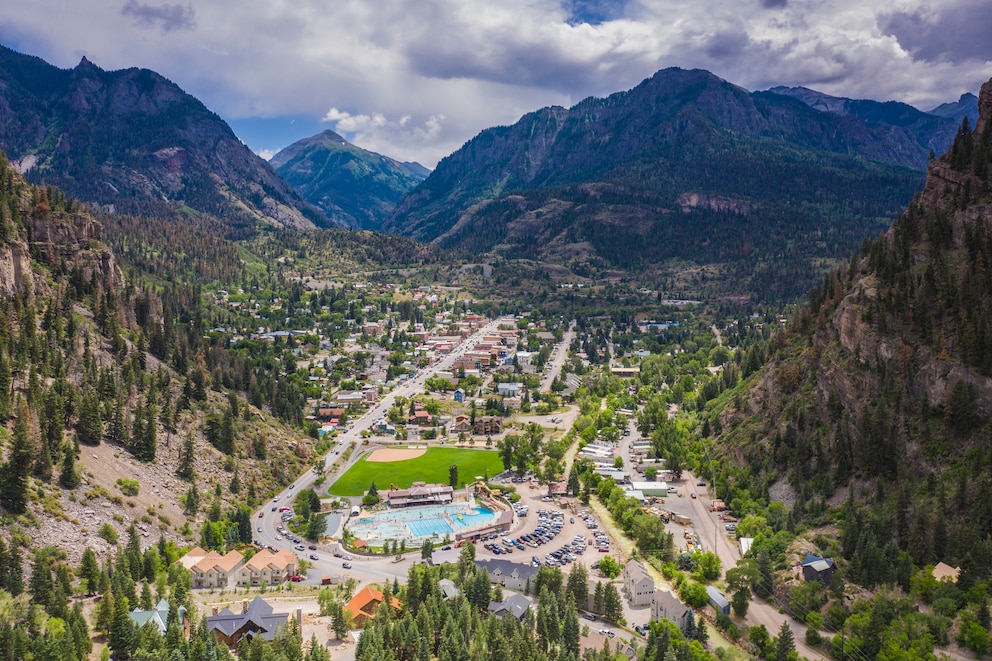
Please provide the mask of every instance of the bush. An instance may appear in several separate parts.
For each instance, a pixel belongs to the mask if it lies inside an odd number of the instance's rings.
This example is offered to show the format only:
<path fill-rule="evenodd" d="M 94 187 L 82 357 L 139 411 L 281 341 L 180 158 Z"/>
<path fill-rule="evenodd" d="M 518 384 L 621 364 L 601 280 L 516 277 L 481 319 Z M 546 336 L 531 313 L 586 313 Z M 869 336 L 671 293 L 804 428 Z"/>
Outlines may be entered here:
<path fill-rule="evenodd" d="M 137 480 L 125 478 L 117 478 L 116 484 L 123 494 L 129 496 L 136 496 L 140 490 L 140 484 Z"/>
<path fill-rule="evenodd" d="M 99 536 L 109 543 L 113 545 L 117 544 L 119 536 L 115 528 L 110 523 L 104 523 L 100 528 L 97 535 Z"/>

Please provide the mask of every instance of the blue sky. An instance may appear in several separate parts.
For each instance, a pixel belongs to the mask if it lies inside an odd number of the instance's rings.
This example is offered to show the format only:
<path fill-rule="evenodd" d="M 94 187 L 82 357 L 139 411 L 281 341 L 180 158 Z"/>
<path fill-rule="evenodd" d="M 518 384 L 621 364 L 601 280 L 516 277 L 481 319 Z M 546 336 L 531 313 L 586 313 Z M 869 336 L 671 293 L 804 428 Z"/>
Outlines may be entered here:
<path fill-rule="evenodd" d="M 146 67 L 168 77 L 224 118 L 253 150 L 267 157 L 294 141 L 330 128 L 362 147 L 431 167 L 485 127 L 513 123 L 523 114 L 547 105 L 569 106 L 589 96 L 601 96 L 631 87 L 664 67 L 703 68 L 751 90 L 780 85 L 802 85 L 840 96 L 904 101 L 926 110 L 977 88 L 992 75 L 992 17 L 987 0 L 699 0 L 503 0 L 498 3 L 467 0 L 193 0 L 183 3 L 131 0 L 31 0 L 0 5 L 0 43 L 68 69 L 84 56 L 105 69 Z"/>

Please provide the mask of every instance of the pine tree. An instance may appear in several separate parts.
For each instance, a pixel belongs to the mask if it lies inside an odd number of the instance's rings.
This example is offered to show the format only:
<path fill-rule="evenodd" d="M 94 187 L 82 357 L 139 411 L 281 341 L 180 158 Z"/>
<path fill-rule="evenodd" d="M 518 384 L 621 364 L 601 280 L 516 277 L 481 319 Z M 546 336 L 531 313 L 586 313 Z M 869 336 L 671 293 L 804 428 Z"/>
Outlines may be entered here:
<path fill-rule="evenodd" d="M 137 632 L 134 624 L 129 617 L 129 601 L 126 596 L 121 595 L 115 598 L 113 617 L 108 634 L 108 645 L 112 652 L 115 660 L 127 661 L 133 654 L 137 640 Z"/>
<path fill-rule="evenodd" d="M 79 407 L 79 415 L 76 426 L 76 434 L 79 442 L 85 445 L 95 446 L 101 444 L 103 432 L 103 424 L 100 414 L 99 402 L 95 390 L 90 387 L 86 387 L 82 394 Z"/>
<path fill-rule="evenodd" d="M 787 621 L 783 621 L 779 634 L 776 640 L 776 661 L 786 661 L 791 653 L 795 650 L 794 635 Z"/>
<path fill-rule="evenodd" d="M 80 566 L 77 573 L 81 581 L 85 582 L 87 594 L 91 595 L 96 593 L 100 578 L 100 568 L 95 555 L 91 548 L 87 547 L 84 551 L 81 560 Z"/>
<path fill-rule="evenodd" d="M 67 489 L 74 489 L 80 484 L 80 476 L 78 472 L 75 468 L 75 462 L 76 458 L 74 449 L 71 444 L 66 443 L 63 449 L 63 454 L 59 479 L 60 485 Z"/>
<path fill-rule="evenodd" d="M 180 452 L 179 464 L 176 470 L 176 475 L 185 480 L 192 480 L 194 476 L 194 441 L 192 435 L 187 433 L 184 439 L 182 448 Z"/>
<path fill-rule="evenodd" d="M 31 467 L 31 444 L 28 435 L 28 418 L 30 414 L 26 405 L 22 402 L 18 413 L 8 461 L 4 464 L 0 473 L 0 501 L 12 514 L 23 514 L 27 508 L 29 478 Z"/>

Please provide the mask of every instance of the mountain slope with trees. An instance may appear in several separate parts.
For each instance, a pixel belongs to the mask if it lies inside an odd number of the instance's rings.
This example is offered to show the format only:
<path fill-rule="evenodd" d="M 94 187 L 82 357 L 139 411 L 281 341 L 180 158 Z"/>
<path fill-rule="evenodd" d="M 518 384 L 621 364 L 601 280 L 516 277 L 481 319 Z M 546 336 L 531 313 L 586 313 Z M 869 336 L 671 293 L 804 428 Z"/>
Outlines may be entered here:
<path fill-rule="evenodd" d="M 765 549 L 777 533 L 809 526 L 822 546 L 834 549 L 842 578 L 877 594 L 850 609 L 841 599 L 827 611 L 834 630 L 844 630 L 870 658 L 878 655 L 884 640 L 898 641 L 898 632 L 887 629 L 890 623 L 908 624 L 909 595 L 930 605 L 925 645 L 947 645 L 951 638 L 981 655 L 989 648 L 989 611 L 992 546 L 992 341 L 992 79 L 982 87 L 975 129 L 965 118 L 948 152 L 930 164 L 924 189 L 884 235 L 865 243 L 848 264 L 830 273 L 764 347 L 769 359 L 763 370 L 707 412 L 705 430 L 715 430 L 715 450 L 727 460 L 715 487 L 740 517 L 759 512 L 758 501 L 782 500 L 776 517 L 749 517 L 738 526 L 738 534 L 756 534 L 755 545 Z M 961 570 L 955 581 L 936 581 L 926 568 L 942 561 Z M 829 590 L 816 597 L 816 610 L 846 594 L 843 582 L 831 581 Z"/>
<path fill-rule="evenodd" d="M 305 202 L 267 163 L 244 146 L 224 121 L 170 81 L 152 71 L 135 68 L 106 72 L 84 58 L 72 70 L 62 70 L 41 60 L 0 46 L 0 149 L 34 183 L 57 186 L 71 196 L 121 213 L 221 218 L 228 235 L 237 236 L 256 223 L 285 227 L 311 227 L 331 224 L 319 210 Z"/>
<path fill-rule="evenodd" d="M 736 284 L 738 292 L 773 298 L 797 297 L 820 277 L 823 260 L 843 259 L 865 237 L 883 230 L 919 187 L 929 150 L 921 139 L 882 118 L 872 126 L 861 118 L 818 111 L 791 97 L 765 92 L 750 93 L 704 71 L 663 70 L 633 89 L 602 99 L 590 98 L 569 109 L 552 106 L 529 114 L 512 126 L 488 128 L 444 160 L 418 188 L 406 197 L 383 229 L 455 249 L 495 252 L 506 257 L 542 260 L 569 267 L 580 276 L 613 270 L 649 273 L 664 264 L 721 265 L 725 280 Z M 926 116 L 936 132 L 932 139 L 945 147 L 956 127 L 952 120 Z"/>
<path fill-rule="evenodd" d="M 277 153 L 269 162 L 280 176 L 306 200 L 321 209 L 329 219 L 342 226 L 375 230 L 390 216 L 402 196 L 415 188 L 430 172 L 416 163 L 402 163 L 388 157 L 356 147 L 334 132 L 328 130 L 316 135 L 296 142 Z"/>

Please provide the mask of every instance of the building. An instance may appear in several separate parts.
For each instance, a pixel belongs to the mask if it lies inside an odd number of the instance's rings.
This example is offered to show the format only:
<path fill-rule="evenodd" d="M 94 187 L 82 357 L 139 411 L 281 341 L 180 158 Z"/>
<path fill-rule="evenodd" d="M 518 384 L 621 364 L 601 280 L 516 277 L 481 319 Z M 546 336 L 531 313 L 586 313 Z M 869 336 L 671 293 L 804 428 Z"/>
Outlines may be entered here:
<path fill-rule="evenodd" d="M 277 628 L 286 626 L 288 619 L 288 613 L 273 613 L 273 607 L 260 597 L 256 597 L 249 603 L 244 601 L 242 612 L 238 615 L 227 609 L 206 618 L 208 629 L 213 632 L 219 641 L 231 647 L 235 646 L 244 637 L 262 636 L 266 640 L 270 641 L 274 638 Z"/>
<path fill-rule="evenodd" d="M 129 613 L 129 617 L 136 627 L 140 628 L 150 623 L 163 635 L 166 633 L 170 606 L 167 600 L 161 599 L 153 609 L 149 610 L 143 610 L 136 608 Z M 178 608 L 179 619 L 182 626 L 184 635 L 188 635 L 189 631 L 189 623 L 185 606 L 180 605 Z"/>
<path fill-rule="evenodd" d="M 460 403 L 464 402 L 466 394 L 463 388 L 457 388 L 453 394 L 453 400 Z"/>
<path fill-rule="evenodd" d="M 960 568 L 950 566 L 942 562 L 938 562 L 936 566 L 932 569 L 932 574 L 935 579 L 939 581 L 948 581 L 953 583 L 957 582 L 960 572 Z"/>
<path fill-rule="evenodd" d="M 386 599 L 382 592 L 370 586 L 367 586 L 357 593 L 353 597 L 343 609 L 349 613 L 355 628 L 363 628 L 369 619 L 374 619 L 379 606 Z M 400 608 L 400 601 L 395 597 L 390 596 L 390 605 L 395 609 Z"/>
<path fill-rule="evenodd" d="M 537 575 L 538 569 L 530 564 L 525 564 L 499 559 L 475 560 L 476 566 L 487 570 L 491 582 L 499 584 L 504 587 L 514 591 L 523 592 Z"/>
<path fill-rule="evenodd" d="M 651 620 L 658 620 L 667 619 L 684 631 L 692 610 L 678 599 L 675 595 L 670 592 L 660 589 L 655 591 L 651 604 Z"/>
<path fill-rule="evenodd" d="M 472 430 L 471 420 L 469 416 L 463 415 L 456 415 L 449 431 L 454 434 L 465 433 L 470 433 Z"/>
<path fill-rule="evenodd" d="M 654 581 L 642 564 L 634 560 L 629 560 L 624 567 L 624 588 L 627 594 L 628 601 L 632 607 L 650 606 L 655 592 Z"/>
<path fill-rule="evenodd" d="M 802 573 L 805 581 L 810 582 L 814 580 L 818 580 L 825 584 L 829 581 L 831 576 L 836 572 L 837 568 L 835 564 L 832 560 L 822 558 L 813 554 L 807 554 L 801 564 Z"/>
<path fill-rule="evenodd" d="M 730 605 L 721 591 L 712 586 L 707 586 L 706 590 L 708 597 L 709 604 L 714 607 L 718 614 L 730 615 Z"/>
<path fill-rule="evenodd" d="M 497 384 L 497 395 L 504 397 L 520 397 L 524 387 L 522 383 L 516 382 L 501 382 Z"/>
<path fill-rule="evenodd" d="M 450 485 L 432 484 L 427 484 L 423 482 L 414 482 L 410 489 L 390 489 L 386 496 L 387 506 L 395 508 L 422 505 L 434 505 L 451 503 L 453 499 L 453 489 Z"/>
<path fill-rule="evenodd" d="M 196 546 L 186 554 L 180 561 L 192 574 L 192 588 L 220 589 L 233 587 L 237 584 L 238 572 L 244 561 L 242 554 L 236 551 L 231 551 L 224 556 L 214 551 L 207 552 Z"/>
<path fill-rule="evenodd" d="M 268 550 L 262 550 L 257 553 L 241 567 L 238 573 L 237 585 L 241 587 L 258 587 L 263 585 L 271 586 L 283 583 L 298 573 L 298 557 L 288 549 L 281 549 L 274 553 Z"/>
<path fill-rule="evenodd" d="M 438 584 L 444 600 L 449 600 L 459 595 L 460 591 L 451 579 L 444 578 L 439 581 Z"/>
<path fill-rule="evenodd" d="M 490 602 L 488 609 L 494 615 L 500 617 L 512 616 L 518 620 L 522 619 L 525 614 L 531 605 L 531 601 L 522 595 L 514 594 L 507 598 L 501 602 Z"/>
<path fill-rule="evenodd" d="M 668 491 L 668 486 L 666 482 L 660 481 L 654 481 L 650 482 L 642 481 L 633 481 L 631 484 L 631 488 L 641 492 L 645 496 L 663 497 L 667 495 Z"/>
<path fill-rule="evenodd" d="M 493 435 L 501 433 L 502 429 L 502 421 L 499 417 L 493 416 L 484 416 L 476 419 L 474 430 L 475 435 Z"/>
<path fill-rule="evenodd" d="M 635 378 L 639 375 L 640 369 L 639 367 L 627 367 L 614 365 L 609 368 L 612 374 L 621 378 Z"/>

